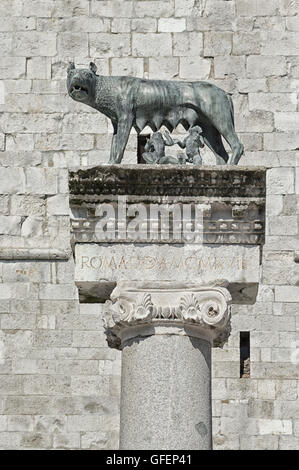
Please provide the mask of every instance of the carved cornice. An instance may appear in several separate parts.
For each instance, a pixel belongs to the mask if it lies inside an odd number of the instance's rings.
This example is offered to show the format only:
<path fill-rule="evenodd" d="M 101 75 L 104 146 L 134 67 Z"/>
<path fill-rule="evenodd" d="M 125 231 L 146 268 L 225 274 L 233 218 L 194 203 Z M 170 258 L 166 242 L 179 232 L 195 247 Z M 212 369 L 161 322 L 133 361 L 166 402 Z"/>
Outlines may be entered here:
<path fill-rule="evenodd" d="M 266 173 L 264 168 L 220 167 L 207 167 L 164 165 L 101 165 L 101 166 L 74 171 L 70 171 L 69 181 L 70 189 L 70 204 L 72 209 L 71 226 L 72 243 L 99 243 L 104 241 L 97 229 L 101 205 L 107 203 L 113 206 L 116 211 L 119 196 L 125 196 L 127 207 L 141 203 L 147 212 L 147 220 L 150 221 L 150 205 L 161 204 L 170 208 L 175 206 L 181 209 L 185 204 L 201 210 L 203 215 L 203 244 L 232 244 L 263 245 L 265 230 L 265 177 Z M 130 237 L 120 237 L 116 230 L 113 236 L 104 240 L 109 243 L 121 242 L 125 243 L 131 241 Z M 172 236 L 166 237 L 159 232 L 159 243 L 177 243 L 178 239 Z M 151 243 L 150 234 L 139 235 L 139 239 L 134 239 L 135 243 Z"/>
<path fill-rule="evenodd" d="M 105 303 L 105 325 L 108 342 L 111 347 L 119 347 L 122 340 L 138 336 L 146 336 L 156 333 L 156 327 L 168 327 L 163 334 L 171 334 L 168 330 L 169 326 L 185 330 L 187 335 L 201 337 L 220 345 L 225 341 L 230 330 L 230 319 L 229 306 L 231 302 L 231 296 L 227 289 L 220 287 L 204 287 L 176 285 L 168 283 L 136 283 L 132 286 L 126 281 L 118 283 L 111 295 L 111 299 Z"/>
<path fill-rule="evenodd" d="M 255 167 L 245 168 L 233 166 L 209 167 L 166 165 L 162 168 L 158 165 L 100 165 L 91 168 L 71 170 L 69 174 L 69 184 L 71 201 L 74 197 L 77 201 L 79 196 L 114 195 L 142 195 L 159 196 L 163 195 L 176 196 L 237 197 L 265 197 L 266 179 L 266 169 L 262 167 Z"/>

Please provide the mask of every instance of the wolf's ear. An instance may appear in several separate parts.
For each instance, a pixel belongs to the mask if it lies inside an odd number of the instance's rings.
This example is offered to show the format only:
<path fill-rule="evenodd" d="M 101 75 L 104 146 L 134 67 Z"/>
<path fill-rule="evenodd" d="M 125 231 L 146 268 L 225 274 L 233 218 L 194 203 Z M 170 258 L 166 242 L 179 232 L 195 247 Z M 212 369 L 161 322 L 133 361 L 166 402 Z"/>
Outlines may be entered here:
<path fill-rule="evenodd" d="M 90 72 L 91 71 L 94 73 L 96 73 L 97 69 L 97 67 L 94 62 L 90 62 L 89 65 Z"/>
<path fill-rule="evenodd" d="M 75 65 L 74 62 L 69 62 L 69 64 L 67 70 L 68 74 L 71 70 L 75 69 Z"/>

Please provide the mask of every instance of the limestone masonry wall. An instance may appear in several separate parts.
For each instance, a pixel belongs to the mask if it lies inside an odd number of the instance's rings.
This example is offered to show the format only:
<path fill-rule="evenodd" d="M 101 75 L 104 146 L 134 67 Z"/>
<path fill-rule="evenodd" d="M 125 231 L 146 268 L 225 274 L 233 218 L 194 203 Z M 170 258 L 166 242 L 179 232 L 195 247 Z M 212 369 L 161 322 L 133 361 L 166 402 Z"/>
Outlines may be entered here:
<path fill-rule="evenodd" d="M 110 124 L 102 115 L 70 99 L 66 93 L 66 67 L 69 59 L 75 60 L 76 66 L 86 66 L 91 59 L 97 64 L 99 73 L 131 75 L 148 78 L 209 80 L 232 94 L 235 107 L 236 128 L 246 149 L 240 165 L 263 165 L 268 167 L 267 228 L 258 301 L 254 306 L 234 306 L 231 337 L 225 349 L 213 349 L 213 428 L 215 449 L 294 449 L 299 447 L 299 264 L 295 262 L 295 252 L 299 250 L 298 224 L 299 206 L 299 112 L 298 106 L 299 72 L 299 0 L 0 0 L 0 339 L 0 449 L 38 448 L 105 449 L 118 447 L 120 364 L 120 353 L 107 347 L 102 325 L 102 306 L 98 304 L 79 304 L 77 290 L 74 283 L 74 262 L 66 259 L 70 250 L 67 167 L 94 165 L 108 161 L 111 132 Z M 240 378 L 239 361 L 239 331 L 250 331 L 251 351 L 250 378 Z M 132 133 L 123 163 L 136 163 L 136 135 Z M 205 163 L 213 162 L 213 157 L 205 152 Z M 24 259 L 13 260 L 17 253 Z"/>

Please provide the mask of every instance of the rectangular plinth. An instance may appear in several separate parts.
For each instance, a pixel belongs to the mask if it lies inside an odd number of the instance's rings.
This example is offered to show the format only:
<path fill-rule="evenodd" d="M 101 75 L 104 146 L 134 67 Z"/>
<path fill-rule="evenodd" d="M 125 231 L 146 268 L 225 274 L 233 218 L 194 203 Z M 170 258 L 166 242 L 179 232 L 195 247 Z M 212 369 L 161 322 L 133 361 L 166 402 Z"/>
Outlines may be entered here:
<path fill-rule="evenodd" d="M 177 234 L 170 232 L 165 236 L 164 223 L 157 212 L 179 214 L 183 226 L 183 219 L 188 212 L 193 214 L 192 224 L 196 225 L 195 212 L 201 213 L 202 238 L 203 244 L 224 245 L 260 245 L 264 244 L 265 218 L 265 204 L 266 172 L 264 168 L 210 167 L 167 165 L 102 165 L 97 167 L 71 171 L 69 180 L 70 192 L 72 243 L 99 243 L 105 240 L 110 243 L 120 242 L 125 243 L 133 242 L 128 225 L 137 206 L 139 213 L 143 214 L 144 230 L 138 237 L 134 237 L 134 244 L 151 242 L 152 238 L 151 228 L 155 226 L 160 227 L 156 239 L 161 243 L 171 244 L 178 243 Z M 109 226 L 114 227 L 112 232 L 103 233 L 102 218 L 109 204 Z"/>
<path fill-rule="evenodd" d="M 230 290 L 234 302 L 251 304 L 255 301 L 259 279 L 260 251 L 264 242 L 265 219 L 266 169 L 261 167 L 251 168 L 222 166 L 212 167 L 202 167 L 191 165 L 102 165 L 95 167 L 70 171 L 69 180 L 70 194 L 72 243 L 75 254 L 76 268 L 76 280 L 81 299 L 86 302 L 104 300 L 108 298 L 116 283 L 121 280 L 134 281 L 164 281 L 190 283 L 201 285 L 222 285 Z"/>

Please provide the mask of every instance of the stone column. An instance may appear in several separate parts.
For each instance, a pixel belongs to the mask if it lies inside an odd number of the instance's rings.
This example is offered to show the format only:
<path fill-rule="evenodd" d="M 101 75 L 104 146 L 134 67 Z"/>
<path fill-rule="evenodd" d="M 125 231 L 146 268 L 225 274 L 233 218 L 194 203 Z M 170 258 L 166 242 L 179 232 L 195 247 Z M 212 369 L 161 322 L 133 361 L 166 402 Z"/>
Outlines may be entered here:
<path fill-rule="evenodd" d="M 220 287 L 203 287 L 165 282 L 134 282 L 120 281 L 106 304 L 106 329 L 110 346 L 122 348 L 122 367 L 120 437 L 120 449 L 178 450 L 183 449 L 203 450 L 212 448 L 211 403 L 211 346 L 214 341 L 224 342 L 229 334 L 229 307 L 232 298 L 226 288 Z"/>

